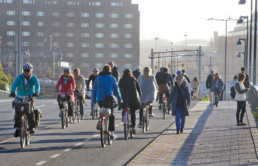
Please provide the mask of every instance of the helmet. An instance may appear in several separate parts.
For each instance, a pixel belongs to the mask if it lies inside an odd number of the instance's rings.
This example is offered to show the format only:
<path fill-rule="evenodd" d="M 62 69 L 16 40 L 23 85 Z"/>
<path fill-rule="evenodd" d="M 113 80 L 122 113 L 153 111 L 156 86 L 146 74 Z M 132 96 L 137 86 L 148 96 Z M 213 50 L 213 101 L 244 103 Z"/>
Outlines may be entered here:
<path fill-rule="evenodd" d="M 65 72 L 70 72 L 70 68 L 66 67 L 62 70 Z"/>
<path fill-rule="evenodd" d="M 27 63 L 23 65 L 23 70 L 32 70 L 33 69 L 33 65 L 31 63 Z"/>
<path fill-rule="evenodd" d="M 165 65 L 163 68 L 163 72 L 167 72 L 168 70 L 168 69 Z"/>
<path fill-rule="evenodd" d="M 99 72 L 99 69 L 98 68 L 94 68 L 93 71 L 94 72 Z"/>
<path fill-rule="evenodd" d="M 141 67 L 140 66 L 136 66 L 135 69 L 135 70 L 139 70 L 137 71 L 141 70 Z"/>
<path fill-rule="evenodd" d="M 182 73 L 185 73 L 185 69 L 182 69 Z"/>
<path fill-rule="evenodd" d="M 182 73 L 179 69 L 176 74 L 178 75 L 182 75 Z"/>
<path fill-rule="evenodd" d="M 127 68 L 125 69 L 124 69 L 123 73 L 126 74 L 132 73 L 131 72 L 131 70 Z"/>

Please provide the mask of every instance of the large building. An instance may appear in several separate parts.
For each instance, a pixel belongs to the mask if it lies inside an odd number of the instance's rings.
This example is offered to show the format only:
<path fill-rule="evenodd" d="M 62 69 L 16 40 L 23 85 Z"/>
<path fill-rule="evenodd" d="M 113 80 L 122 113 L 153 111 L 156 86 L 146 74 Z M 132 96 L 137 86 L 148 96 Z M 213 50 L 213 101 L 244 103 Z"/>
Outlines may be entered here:
<path fill-rule="evenodd" d="M 72 68 L 79 67 L 84 75 L 88 76 L 94 67 L 102 68 L 102 66 L 110 61 L 114 61 L 121 72 L 125 68 L 133 68 L 139 64 L 139 21 L 140 21 L 138 5 L 132 4 L 131 0 L 0 0 L 0 33 L 1 45 L 0 50 L 1 59 L 4 63 L 5 71 L 15 76 L 15 69 L 16 63 L 15 54 L 19 48 L 17 43 L 21 43 L 20 50 L 21 53 L 19 57 L 23 57 L 21 61 L 29 61 L 33 63 L 35 67 L 34 72 L 40 76 L 45 72 L 50 77 L 57 77 L 58 69 L 56 65 L 59 59 L 58 55 L 62 55 L 62 62 L 68 62 Z M 20 33 L 21 38 L 20 42 L 18 42 Z M 42 64 L 45 60 L 45 65 Z"/>

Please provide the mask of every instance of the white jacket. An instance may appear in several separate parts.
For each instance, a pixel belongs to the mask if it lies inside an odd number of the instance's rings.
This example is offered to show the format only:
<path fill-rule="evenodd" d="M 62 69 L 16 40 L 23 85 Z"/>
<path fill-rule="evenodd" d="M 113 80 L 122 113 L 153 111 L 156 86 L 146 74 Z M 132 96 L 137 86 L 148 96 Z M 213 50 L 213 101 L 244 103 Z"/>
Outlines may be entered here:
<path fill-rule="evenodd" d="M 236 90 L 235 100 L 237 101 L 246 101 L 246 91 L 247 91 L 243 83 L 242 83 L 238 81 L 237 82 L 235 86 L 235 92 Z M 240 90 L 239 92 L 237 87 L 236 89 L 237 83 L 239 85 L 240 89 Z"/>

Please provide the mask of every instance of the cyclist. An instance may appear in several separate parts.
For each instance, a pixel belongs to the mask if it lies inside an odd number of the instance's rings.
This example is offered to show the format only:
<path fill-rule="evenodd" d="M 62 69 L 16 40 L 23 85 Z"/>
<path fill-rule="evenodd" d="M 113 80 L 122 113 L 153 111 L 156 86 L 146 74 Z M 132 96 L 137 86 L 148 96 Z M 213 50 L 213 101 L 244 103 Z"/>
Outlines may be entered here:
<path fill-rule="evenodd" d="M 137 81 L 134 77 L 130 69 L 125 69 L 123 73 L 123 75 L 119 82 L 119 86 L 121 93 L 123 101 L 123 105 L 122 107 L 126 109 L 127 108 L 131 109 L 130 110 L 132 123 L 132 133 L 134 134 L 136 133 L 135 126 L 135 118 L 136 120 L 135 111 L 138 109 L 140 109 L 140 102 L 141 92 L 140 87 Z"/>
<path fill-rule="evenodd" d="M 175 77 L 174 76 L 173 82 L 175 86 L 177 83 L 177 76 L 182 76 L 183 78 L 183 83 L 187 88 L 189 83 L 187 80 L 182 74 L 183 73 L 179 70 L 178 70 Z"/>
<path fill-rule="evenodd" d="M 135 78 L 138 79 L 138 78 L 141 74 L 140 70 L 141 70 L 140 66 L 136 66 L 134 71 L 132 73 Z"/>
<path fill-rule="evenodd" d="M 71 73 L 70 68 L 66 67 L 63 70 L 64 72 L 60 77 L 56 85 L 56 91 L 58 91 L 61 85 L 61 88 L 60 92 L 65 92 L 70 94 L 68 98 L 67 97 L 68 103 L 68 112 L 69 122 L 71 122 L 71 119 L 73 115 L 73 104 L 75 101 L 73 90 L 74 90 L 76 85 L 75 82 L 73 75 Z M 58 102 L 59 100 L 59 95 L 58 97 Z M 59 116 L 61 115 L 60 113 Z"/>
<path fill-rule="evenodd" d="M 75 82 L 76 86 L 75 91 L 77 94 L 76 94 L 79 100 L 80 106 L 81 121 L 82 120 L 83 120 L 84 109 L 83 108 L 83 103 L 85 91 L 85 81 L 83 75 L 80 74 L 80 70 L 81 69 L 77 68 L 75 69 L 74 70 Z"/>
<path fill-rule="evenodd" d="M 88 81 L 87 82 L 87 91 L 89 91 L 89 90 L 90 82 L 92 86 L 91 86 L 93 89 L 94 82 L 97 77 L 99 74 L 99 69 L 98 68 L 94 68 L 93 70 L 93 74 L 91 74 Z M 93 104 L 93 100 L 92 99 L 94 98 L 91 97 L 91 111 L 90 115 L 92 115 L 92 113 L 94 105 Z M 92 97 L 92 93 L 91 91 L 91 95 Z"/>
<path fill-rule="evenodd" d="M 120 109 L 121 107 L 121 96 L 119 88 L 116 80 L 115 77 L 111 76 L 111 69 L 110 65 L 106 64 L 104 66 L 102 71 L 97 78 L 94 83 L 92 93 L 93 103 L 95 104 L 97 101 L 101 108 L 104 107 L 104 95 L 108 98 L 107 96 L 115 95 L 117 97 L 119 104 Z M 111 131 L 111 137 L 113 140 L 117 138 L 118 137 L 114 134 L 115 128 L 115 118 L 113 114 L 113 108 L 111 103 L 109 107 L 111 110 L 111 114 L 109 117 L 109 131 Z M 98 129 L 99 124 L 98 122 L 97 127 Z"/>
<path fill-rule="evenodd" d="M 182 71 L 182 76 L 189 82 L 187 83 L 191 83 L 191 82 L 188 76 L 185 72 L 186 72 L 185 69 L 180 70 Z"/>
<path fill-rule="evenodd" d="M 23 96 L 27 97 L 28 95 L 32 95 L 33 97 L 37 97 L 39 93 L 40 89 L 39 81 L 38 80 L 36 76 L 32 74 L 33 69 L 33 65 L 31 63 L 27 63 L 23 65 L 23 73 L 17 76 L 17 77 L 13 83 L 12 86 L 11 90 L 10 97 L 16 97 L 15 92 L 17 88 L 17 95 L 23 97 Z M 27 117 L 28 117 L 29 129 L 31 134 L 35 133 L 34 129 L 35 125 L 34 117 L 34 113 L 29 111 L 34 111 L 29 109 L 30 106 L 29 105 L 24 107 L 25 112 Z M 16 127 L 15 135 L 13 136 L 18 137 L 20 133 L 19 128 L 20 110 L 21 108 L 19 107 L 15 107 L 15 122 L 14 127 Z"/>
<path fill-rule="evenodd" d="M 154 76 L 152 76 L 151 69 L 149 67 L 145 67 L 143 73 L 143 75 L 140 75 L 138 79 L 138 82 L 140 86 L 142 93 L 141 100 L 140 98 L 141 104 L 144 104 L 150 102 L 154 102 L 156 97 L 157 91 L 157 85 L 156 80 Z M 138 128 L 140 128 L 142 127 L 143 113 L 143 109 L 141 106 L 140 113 L 140 123 L 138 124 Z M 154 117 L 154 114 L 152 112 L 152 106 L 149 113 L 151 117 Z"/>

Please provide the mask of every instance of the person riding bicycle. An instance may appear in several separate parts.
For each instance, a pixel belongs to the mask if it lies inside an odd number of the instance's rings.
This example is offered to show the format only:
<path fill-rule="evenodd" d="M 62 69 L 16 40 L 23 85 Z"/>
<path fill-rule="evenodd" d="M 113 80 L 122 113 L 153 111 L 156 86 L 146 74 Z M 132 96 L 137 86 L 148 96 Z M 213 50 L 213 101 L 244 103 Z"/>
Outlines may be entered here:
<path fill-rule="evenodd" d="M 23 65 L 23 73 L 17 76 L 17 77 L 13 83 L 12 86 L 10 94 L 10 97 L 16 97 L 15 92 L 17 88 L 17 94 L 18 98 L 21 97 L 26 97 L 30 95 L 34 96 L 32 97 L 37 97 L 39 93 L 40 89 L 40 87 L 38 79 L 35 75 L 32 74 L 33 69 L 33 65 L 31 63 L 27 63 Z M 35 133 L 34 129 L 33 129 L 35 126 L 34 113 L 29 109 L 30 105 L 26 106 L 24 106 L 25 113 L 28 118 L 29 128 L 31 134 Z M 16 106 L 15 109 L 15 119 L 14 117 L 15 122 L 14 127 L 16 127 L 15 135 L 13 136 L 18 137 L 20 133 L 19 129 L 20 111 L 21 107 Z"/>
<path fill-rule="evenodd" d="M 98 77 L 99 73 L 99 69 L 98 68 L 94 68 L 93 70 L 93 74 L 91 74 L 88 81 L 87 82 L 87 91 L 89 91 L 90 84 L 90 82 L 92 86 L 91 86 L 93 89 L 94 82 L 97 77 Z M 91 111 L 90 115 L 92 115 L 92 112 L 94 107 L 93 100 L 92 99 L 94 98 L 91 97 Z M 91 95 L 92 97 L 92 93 L 91 91 Z"/>
<path fill-rule="evenodd" d="M 187 88 L 189 83 L 187 80 L 183 75 L 181 71 L 179 70 L 178 70 L 175 77 L 174 76 L 173 82 L 175 86 L 177 83 L 177 76 L 182 76 L 183 80 L 183 83 Z"/>
<path fill-rule="evenodd" d="M 111 110 L 111 114 L 109 117 L 109 131 L 111 131 L 111 137 L 112 139 L 116 139 L 118 137 L 114 134 L 115 128 L 115 118 L 113 112 L 113 103 L 109 103 L 113 101 L 108 101 L 109 105 L 110 106 L 105 106 L 104 98 L 105 96 L 105 99 L 108 99 L 108 97 L 114 95 L 116 96 L 118 100 L 119 106 L 121 109 L 121 96 L 119 88 L 116 80 L 115 77 L 111 76 L 111 69 L 110 65 L 106 64 L 106 66 L 105 64 L 102 71 L 99 75 L 95 81 L 93 86 L 92 95 L 93 103 L 95 104 L 97 101 L 100 108 L 104 107 L 112 109 Z M 98 129 L 99 124 L 98 122 L 97 127 Z"/>
<path fill-rule="evenodd" d="M 74 77 L 76 86 L 75 91 L 78 94 L 74 94 L 78 97 L 79 101 L 80 107 L 81 120 L 83 120 L 84 109 L 83 108 L 83 103 L 85 91 L 85 81 L 83 75 L 80 74 L 80 70 L 81 69 L 77 68 L 75 69 L 74 70 Z"/>
<path fill-rule="evenodd" d="M 162 85 L 163 84 L 167 84 L 170 90 L 171 87 L 172 88 L 173 87 L 173 83 L 171 75 L 168 72 L 168 68 L 166 67 L 162 67 L 162 71 L 156 79 L 158 86 Z M 163 93 L 159 93 L 159 109 L 161 109 L 162 102 L 163 98 Z M 165 93 L 167 99 L 169 96 L 169 90 L 166 92 Z M 170 111 L 169 109 L 168 111 Z"/>
<path fill-rule="evenodd" d="M 135 122 L 136 118 L 135 111 L 141 107 L 140 104 L 141 90 L 139 85 L 137 81 L 134 77 L 130 69 L 125 69 L 123 73 L 123 75 L 119 82 L 119 86 L 123 101 L 123 105 L 122 106 L 124 109 L 128 108 L 130 109 L 132 126 L 132 133 L 134 134 L 136 133 L 135 126 Z"/>
<path fill-rule="evenodd" d="M 142 93 L 141 99 L 140 100 L 141 104 L 145 104 L 150 102 L 154 102 L 157 94 L 157 85 L 155 77 L 152 75 L 151 70 L 149 67 L 145 67 L 143 73 L 143 75 L 140 75 L 138 79 L 138 82 L 140 86 Z M 138 124 L 138 128 L 140 128 L 142 127 L 143 115 L 143 109 L 141 106 L 140 113 L 140 123 Z M 149 113 L 150 117 L 154 117 L 154 115 L 152 112 L 152 107 L 151 105 Z"/>
<path fill-rule="evenodd" d="M 73 104 L 75 101 L 73 90 L 74 90 L 76 86 L 74 78 L 72 74 L 71 73 L 70 68 L 66 67 L 63 70 L 64 72 L 60 77 L 56 85 L 56 91 L 58 91 L 61 85 L 60 93 L 61 92 L 70 94 L 67 96 L 68 104 L 68 112 L 69 122 L 71 122 L 71 119 L 73 115 Z M 58 103 L 60 99 L 60 96 L 58 96 Z M 60 103 L 59 106 L 60 108 Z"/>

